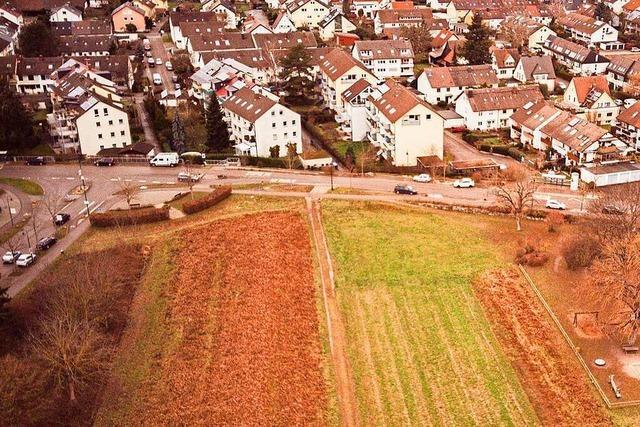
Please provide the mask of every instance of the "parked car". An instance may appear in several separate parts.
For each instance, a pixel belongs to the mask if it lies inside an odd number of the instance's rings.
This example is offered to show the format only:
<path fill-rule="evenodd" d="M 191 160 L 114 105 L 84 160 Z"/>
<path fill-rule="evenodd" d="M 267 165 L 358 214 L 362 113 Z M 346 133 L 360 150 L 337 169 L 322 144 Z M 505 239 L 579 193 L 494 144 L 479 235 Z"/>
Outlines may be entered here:
<path fill-rule="evenodd" d="M 178 153 L 172 152 L 162 152 L 157 154 L 154 158 L 149 161 L 150 165 L 155 167 L 164 166 L 174 167 L 178 165 L 180 161 L 180 157 L 179 157 Z"/>
<path fill-rule="evenodd" d="M 20 251 L 7 251 L 3 256 L 2 258 L 3 264 L 11 264 L 15 262 L 22 254 Z"/>
<path fill-rule="evenodd" d="M 461 178 L 463 179 L 456 180 L 453 184 L 454 188 L 470 188 L 475 186 L 475 183 L 473 179 L 469 178 Z"/>
<path fill-rule="evenodd" d="M 28 254 L 21 254 L 17 259 L 15 262 L 16 265 L 20 267 L 26 267 L 30 265 L 35 262 L 36 258 L 36 254 L 30 253 L 26 253 Z"/>
<path fill-rule="evenodd" d="M 174 83 L 178 83 L 178 76 L 174 74 L 174 75 L 171 76 L 172 82 Z"/>
<path fill-rule="evenodd" d="M 405 185 L 396 185 L 394 189 L 394 193 L 399 194 L 417 195 L 418 193 L 411 186 Z"/>
<path fill-rule="evenodd" d="M 147 58 L 151 58 L 153 57 L 153 53 L 151 51 L 147 51 L 145 54 L 145 55 Z"/>
<path fill-rule="evenodd" d="M 197 182 L 201 179 L 203 175 L 201 175 L 203 174 L 183 172 L 185 171 L 179 173 L 177 179 L 181 182 Z"/>
<path fill-rule="evenodd" d="M 56 238 L 52 236 L 48 236 L 48 237 L 43 238 L 37 243 L 36 248 L 38 250 L 42 250 L 40 251 L 46 250 L 53 246 L 57 241 L 57 239 Z"/>
<path fill-rule="evenodd" d="M 181 88 L 181 87 L 180 83 L 176 83 L 174 84 L 175 90 L 180 90 Z"/>
<path fill-rule="evenodd" d="M 95 166 L 112 166 L 115 164 L 115 160 L 113 158 L 107 157 L 105 158 L 100 158 L 94 162 Z"/>
<path fill-rule="evenodd" d="M 565 210 L 566 209 L 566 205 L 565 204 L 554 199 L 548 199 L 546 202 L 545 207 L 551 209 L 561 210 Z"/>
<path fill-rule="evenodd" d="M 155 62 L 153 58 L 154 57 L 150 57 L 147 59 L 147 63 L 150 68 L 154 68 L 155 66 Z"/>
<path fill-rule="evenodd" d="M 70 214 L 66 213 L 59 213 L 55 215 L 54 220 L 54 225 L 58 226 L 62 226 L 63 225 L 69 221 L 71 217 Z"/>
<path fill-rule="evenodd" d="M 159 66 L 163 64 L 163 62 L 161 58 L 159 57 L 158 56 L 155 60 L 155 65 L 158 65 Z"/>
<path fill-rule="evenodd" d="M 172 71 L 173 69 L 172 63 L 170 61 L 166 61 L 165 64 L 165 66 L 168 71 Z"/>
<path fill-rule="evenodd" d="M 32 157 L 27 159 L 25 163 L 27 165 L 45 165 L 46 163 L 46 161 L 44 157 L 40 156 L 36 157 Z"/>
<path fill-rule="evenodd" d="M 424 174 L 421 174 L 413 176 L 413 181 L 417 182 L 426 183 L 430 182 L 432 179 L 430 175 L 426 173 L 422 173 Z"/>
<path fill-rule="evenodd" d="M 640 47 L 635 46 L 631 48 L 631 52 L 640 52 Z"/>

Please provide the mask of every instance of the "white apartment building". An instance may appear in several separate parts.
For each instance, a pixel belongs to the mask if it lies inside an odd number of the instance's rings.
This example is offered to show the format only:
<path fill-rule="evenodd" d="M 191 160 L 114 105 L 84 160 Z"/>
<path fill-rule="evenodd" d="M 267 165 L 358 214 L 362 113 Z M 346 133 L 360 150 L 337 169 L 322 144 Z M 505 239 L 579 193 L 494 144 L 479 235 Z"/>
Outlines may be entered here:
<path fill-rule="evenodd" d="M 520 87 L 509 87 L 474 89 L 465 90 L 455 101 L 455 111 L 464 118 L 464 123 L 467 129 L 485 131 L 508 127 L 508 121 L 514 111 L 529 102 L 537 102 L 544 99 L 538 86 L 522 86 Z"/>
<path fill-rule="evenodd" d="M 334 38 L 336 33 L 347 33 L 356 30 L 356 26 L 338 9 L 332 9 L 319 23 L 319 33 L 322 40 L 329 40 Z"/>
<path fill-rule="evenodd" d="M 594 50 L 562 38 L 555 36 L 551 36 L 544 41 L 542 52 L 551 56 L 563 65 L 569 68 L 572 73 L 579 75 L 588 75 L 601 74 L 606 72 L 609 62 L 607 58 Z"/>
<path fill-rule="evenodd" d="M 65 152 L 79 151 L 87 155 L 96 155 L 101 149 L 127 147 L 131 142 L 128 115 L 123 106 L 121 97 L 116 94 L 116 85 L 108 80 L 93 73 L 85 68 L 78 68 L 57 80 L 51 94 L 53 112 L 48 115 L 48 121 L 57 147 Z"/>
<path fill-rule="evenodd" d="M 587 16 L 576 13 L 570 13 L 556 19 L 557 24 L 563 27 L 568 34 L 574 39 L 584 43 L 588 46 L 601 48 L 605 50 L 616 49 L 621 49 L 618 42 L 618 30 L 606 23 Z"/>
<path fill-rule="evenodd" d="M 320 23 L 331 10 L 331 5 L 321 0 L 288 0 L 285 4 L 286 11 L 289 18 L 294 25 L 298 29 L 305 26 L 311 29 L 318 28 Z"/>
<path fill-rule="evenodd" d="M 417 166 L 419 157 L 436 156 L 443 159 L 444 119 L 414 92 L 391 79 L 389 79 L 375 90 L 366 101 L 367 117 L 370 128 L 366 135 L 372 144 L 379 148 L 378 155 L 389 161 L 395 166 Z"/>
<path fill-rule="evenodd" d="M 366 79 L 360 79 L 342 93 L 343 105 L 343 114 L 336 115 L 336 120 L 340 125 L 340 130 L 350 136 L 350 140 L 355 141 L 361 141 L 365 139 L 370 128 L 367 119 L 367 114 L 366 101 L 374 90 L 373 86 Z"/>
<path fill-rule="evenodd" d="M 569 84 L 564 94 L 562 106 L 570 110 L 580 117 L 591 122 L 601 125 L 610 125 L 614 124 L 619 112 L 620 108 L 614 101 L 611 95 L 607 78 L 603 75 L 597 76 L 588 76 L 574 77 Z"/>
<path fill-rule="evenodd" d="M 264 157 L 271 157 L 270 147 L 279 146 L 279 157 L 286 156 L 289 144 L 295 144 L 297 154 L 302 153 L 302 142 L 301 119 L 299 114 L 278 103 L 277 97 L 265 91 L 260 93 L 260 87 L 254 86 L 255 91 L 246 87 L 237 91 L 226 101 L 222 105 L 229 128 L 231 139 L 235 142 L 234 146 L 238 155 L 246 155 Z"/>
<path fill-rule="evenodd" d="M 425 95 L 426 101 L 432 104 L 436 104 L 439 102 L 451 103 L 465 90 L 470 88 L 489 87 L 497 87 L 499 83 L 499 79 L 491 65 L 487 64 L 485 65 L 466 65 L 447 67 L 434 67 L 425 69 L 418 79 L 417 87 L 419 92 Z"/>
<path fill-rule="evenodd" d="M 43 94 L 50 92 L 55 83 L 51 75 L 57 68 L 61 66 L 64 60 L 62 57 L 37 57 L 29 58 L 21 56 L 17 58 L 16 67 L 16 91 L 20 94 L 32 95 Z"/>
<path fill-rule="evenodd" d="M 212 12 L 220 16 L 224 17 L 226 23 L 224 28 L 231 29 L 236 29 L 238 24 L 238 19 L 235 8 L 231 3 L 224 0 L 210 0 L 202 4 L 202 8 L 201 11 L 206 12 Z"/>
<path fill-rule="evenodd" d="M 327 54 L 320 63 L 321 88 L 325 106 L 334 110 L 339 114 L 342 113 L 342 106 L 343 104 L 342 93 L 358 80 L 363 79 L 367 80 L 371 84 L 375 84 L 377 81 L 376 77 L 368 70 L 366 66 L 343 50 L 339 48 L 335 48 Z"/>
<path fill-rule="evenodd" d="M 522 83 L 529 84 L 533 83 L 546 86 L 549 93 L 553 92 L 555 88 L 555 84 L 556 76 L 552 61 L 550 56 L 543 56 L 521 57 L 513 72 L 513 79 L 514 79 Z"/>
<path fill-rule="evenodd" d="M 412 77 L 414 74 L 413 68 L 414 64 L 414 52 L 410 41 L 406 39 L 397 39 L 395 40 L 380 40 L 356 41 L 352 49 L 352 53 L 353 57 L 359 60 L 379 79 L 383 80 L 389 78 Z"/>

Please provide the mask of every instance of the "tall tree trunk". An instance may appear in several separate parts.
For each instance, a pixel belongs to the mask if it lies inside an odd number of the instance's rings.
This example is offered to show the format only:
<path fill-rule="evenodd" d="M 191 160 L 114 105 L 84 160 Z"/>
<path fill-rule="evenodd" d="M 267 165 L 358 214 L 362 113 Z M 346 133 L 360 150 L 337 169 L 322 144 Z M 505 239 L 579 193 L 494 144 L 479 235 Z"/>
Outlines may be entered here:
<path fill-rule="evenodd" d="M 518 232 L 522 231 L 521 220 L 520 214 L 516 214 L 515 216 L 516 224 L 516 228 Z"/>
<path fill-rule="evenodd" d="M 71 403 L 76 401 L 75 388 L 73 381 L 69 381 L 69 395 Z"/>

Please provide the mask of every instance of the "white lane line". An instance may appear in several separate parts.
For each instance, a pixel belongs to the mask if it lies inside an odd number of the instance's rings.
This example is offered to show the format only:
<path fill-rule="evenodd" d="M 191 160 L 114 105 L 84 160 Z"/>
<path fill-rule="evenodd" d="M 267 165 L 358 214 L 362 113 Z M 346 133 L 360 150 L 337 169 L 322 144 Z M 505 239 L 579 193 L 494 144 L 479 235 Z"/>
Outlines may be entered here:
<path fill-rule="evenodd" d="M 151 182 L 154 184 L 160 184 L 163 182 L 155 180 Z"/>
<path fill-rule="evenodd" d="M 92 213 L 103 205 L 106 201 L 107 200 L 104 200 L 101 202 L 88 212 L 91 214 Z"/>
<path fill-rule="evenodd" d="M 144 180 L 138 180 L 139 183 L 145 183 L 148 181 Z"/>
<path fill-rule="evenodd" d="M 443 195 L 442 194 L 434 193 L 429 193 L 428 192 L 427 197 L 438 199 L 442 199 L 443 197 Z"/>
<path fill-rule="evenodd" d="M 79 213 L 80 215 L 84 214 L 87 210 L 89 208 L 96 202 L 94 201 L 90 201 L 86 207 L 82 209 Z"/>
<path fill-rule="evenodd" d="M 119 181 L 118 180 L 117 178 L 110 178 L 110 181 L 115 182 Z"/>
<path fill-rule="evenodd" d="M 132 179 L 125 179 L 122 181 L 127 182 L 132 182 Z"/>
<path fill-rule="evenodd" d="M 73 180 L 76 178 L 74 177 L 66 177 L 66 180 Z"/>
<path fill-rule="evenodd" d="M 62 212 L 72 204 L 75 202 L 73 201 L 70 202 L 65 205 L 65 206 L 60 209 L 61 213 Z"/>
<path fill-rule="evenodd" d="M 59 177 L 51 177 L 51 180 L 58 180 L 61 178 Z"/>

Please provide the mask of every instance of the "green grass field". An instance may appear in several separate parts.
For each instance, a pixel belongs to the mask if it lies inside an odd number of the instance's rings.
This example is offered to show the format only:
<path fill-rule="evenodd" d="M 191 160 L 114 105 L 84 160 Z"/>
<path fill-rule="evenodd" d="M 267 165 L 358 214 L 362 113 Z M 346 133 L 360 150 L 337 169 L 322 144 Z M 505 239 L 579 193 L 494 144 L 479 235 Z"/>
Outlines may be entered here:
<path fill-rule="evenodd" d="M 510 364 L 503 353 L 473 292 L 471 282 L 478 273 L 502 263 L 498 250 L 483 237 L 482 231 L 469 223 L 470 216 L 404 210 L 372 204 L 355 204 L 339 201 L 323 201 L 323 215 L 331 252 L 335 262 L 337 293 L 348 333 L 349 355 L 354 373 L 360 418 L 363 425 L 526 425 L 540 423 Z"/>
<path fill-rule="evenodd" d="M 0 183 L 10 185 L 27 194 L 36 196 L 43 195 L 44 191 L 42 187 L 37 183 L 33 181 L 28 180 L 19 178 L 8 178 L 4 177 L 0 179 Z"/>

